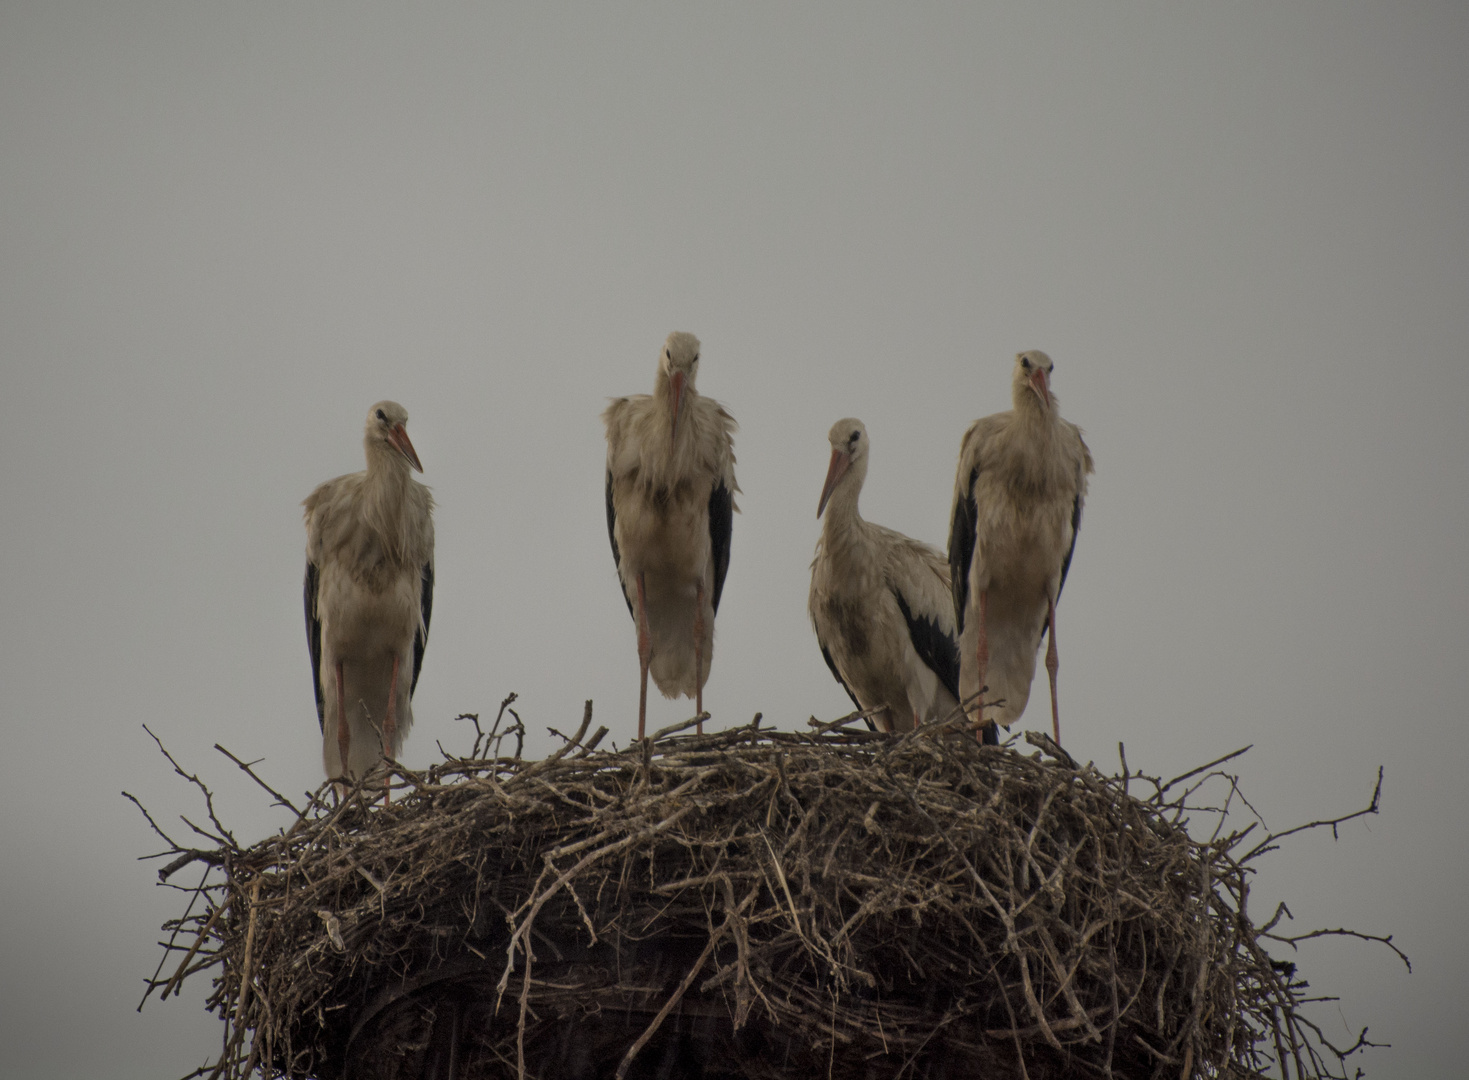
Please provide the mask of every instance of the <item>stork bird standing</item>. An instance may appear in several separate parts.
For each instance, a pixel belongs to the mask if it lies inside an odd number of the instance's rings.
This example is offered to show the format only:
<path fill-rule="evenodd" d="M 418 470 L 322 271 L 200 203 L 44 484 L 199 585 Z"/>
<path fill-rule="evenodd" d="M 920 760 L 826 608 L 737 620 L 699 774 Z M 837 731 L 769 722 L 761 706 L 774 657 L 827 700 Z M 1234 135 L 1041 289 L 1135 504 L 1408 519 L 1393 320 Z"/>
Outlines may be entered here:
<path fill-rule="evenodd" d="M 364 438 L 367 470 L 325 481 L 304 501 L 307 536 L 307 562 L 304 593 L 306 623 L 318 715 L 323 734 L 323 760 L 327 777 L 362 778 L 383 761 L 396 759 L 412 721 L 411 698 L 419 677 L 429 627 L 434 579 L 432 499 L 428 488 L 410 477 L 410 469 L 423 469 L 406 431 L 407 411 L 397 403 L 385 400 L 374 405 L 367 415 Z"/>
<path fill-rule="evenodd" d="M 697 714 L 702 715 L 702 691 L 712 660 L 714 623 L 729 563 L 735 484 L 732 436 L 738 425 L 720 405 L 695 390 L 701 342 L 692 334 L 676 332 L 669 334 L 661 353 L 653 394 L 614 399 L 603 414 L 607 437 L 606 506 L 611 546 L 624 596 L 636 626 L 640 666 L 639 739 L 645 736 L 648 674 L 666 697 L 695 697 Z"/>
<path fill-rule="evenodd" d="M 1093 462 L 1079 428 L 1061 417 L 1049 387 L 1054 364 L 1044 352 L 1030 351 L 1017 354 L 1012 382 L 1013 410 L 984 417 L 970 426 L 961 443 L 951 520 L 949 555 L 954 605 L 960 633 L 960 695 L 966 701 L 978 693 L 971 713 L 976 722 L 1009 725 L 1023 713 L 1029 694 L 1042 634 L 1050 627 L 1047 661 L 1055 738 L 1060 743 L 1056 682 L 1058 668 L 1055 607 L 1068 572 Z"/>
<path fill-rule="evenodd" d="M 949 571 L 943 555 L 933 548 L 863 519 L 857 505 L 868 468 L 869 436 L 860 419 L 841 419 L 830 429 L 831 459 L 816 515 L 826 517 L 812 566 L 809 611 L 826 664 L 860 710 L 871 711 L 873 725 L 884 732 L 907 732 L 924 720 L 944 718 L 958 705 L 959 657 Z"/>

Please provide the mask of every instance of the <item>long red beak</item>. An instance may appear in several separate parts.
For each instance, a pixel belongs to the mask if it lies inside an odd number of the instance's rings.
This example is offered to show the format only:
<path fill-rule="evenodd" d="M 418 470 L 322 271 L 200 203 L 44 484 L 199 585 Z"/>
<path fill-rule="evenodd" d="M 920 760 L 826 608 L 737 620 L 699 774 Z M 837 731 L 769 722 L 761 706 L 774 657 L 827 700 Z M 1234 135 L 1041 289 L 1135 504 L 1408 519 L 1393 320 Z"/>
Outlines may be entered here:
<path fill-rule="evenodd" d="M 1031 374 L 1029 381 L 1032 388 L 1042 401 L 1048 410 L 1051 406 L 1051 398 L 1049 393 L 1047 377 L 1044 370 L 1038 367 Z"/>
<path fill-rule="evenodd" d="M 676 443 L 679 422 L 681 415 L 681 403 L 686 383 L 686 377 L 683 371 L 674 371 L 671 376 L 672 404 L 672 441 Z"/>
<path fill-rule="evenodd" d="M 845 451 L 833 448 L 826 479 L 821 494 L 816 517 L 820 518 L 829 499 L 834 489 L 850 466 L 852 457 Z"/>
<path fill-rule="evenodd" d="M 419 458 L 411 442 L 404 426 L 400 424 L 390 430 L 388 440 L 408 461 L 414 469 L 422 473 L 423 469 Z"/>

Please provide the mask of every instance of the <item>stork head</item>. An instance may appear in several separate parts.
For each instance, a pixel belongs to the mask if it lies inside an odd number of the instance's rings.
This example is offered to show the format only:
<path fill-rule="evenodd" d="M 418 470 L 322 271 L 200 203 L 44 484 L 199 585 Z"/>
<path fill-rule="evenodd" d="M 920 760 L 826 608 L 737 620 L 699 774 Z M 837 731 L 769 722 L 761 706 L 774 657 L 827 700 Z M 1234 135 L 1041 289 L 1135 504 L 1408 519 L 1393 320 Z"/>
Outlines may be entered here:
<path fill-rule="evenodd" d="M 422 472 L 422 465 L 406 431 L 408 416 L 407 410 L 398 403 L 384 400 L 377 403 L 371 407 L 366 419 L 364 441 L 370 458 L 376 452 L 385 454 L 390 459 L 400 456 L 413 468 Z"/>
<path fill-rule="evenodd" d="M 1047 354 L 1038 350 L 1030 350 L 1017 354 L 1012 385 L 1015 406 L 1018 410 L 1026 405 L 1038 407 L 1043 413 L 1050 413 L 1055 402 L 1051 395 L 1049 384 L 1054 365 Z"/>
<path fill-rule="evenodd" d="M 832 450 L 828 471 L 818 505 L 817 517 L 821 516 L 833 492 L 849 473 L 855 472 L 855 479 L 859 487 L 866 470 L 866 460 L 868 449 L 868 433 L 862 421 L 854 418 L 845 418 L 835 423 L 828 434 Z"/>
<path fill-rule="evenodd" d="M 667 336 L 660 358 L 660 374 L 668 378 L 670 385 L 670 405 L 672 417 L 672 434 L 675 442 L 685 393 L 692 390 L 697 374 L 700 351 L 700 340 L 691 333 L 675 331 Z"/>

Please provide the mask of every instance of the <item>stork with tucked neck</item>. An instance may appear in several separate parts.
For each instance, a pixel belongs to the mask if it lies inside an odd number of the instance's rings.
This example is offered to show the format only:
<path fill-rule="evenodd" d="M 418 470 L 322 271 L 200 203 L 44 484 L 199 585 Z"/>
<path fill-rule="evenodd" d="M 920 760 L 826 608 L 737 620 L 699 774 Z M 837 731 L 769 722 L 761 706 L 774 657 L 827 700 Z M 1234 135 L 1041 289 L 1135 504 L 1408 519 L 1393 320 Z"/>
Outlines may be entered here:
<path fill-rule="evenodd" d="M 1069 569 L 1093 460 L 1078 428 L 1061 417 L 1050 387 L 1055 364 L 1044 352 L 1033 350 L 1017 354 L 1012 375 L 1013 410 L 984 417 L 970 427 L 961 443 L 952 509 L 949 554 L 955 612 L 960 634 L 960 688 L 962 700 L 973 700 L 972 714 L 977 724 L 998 723 L 1008 726 L 1023 713 L 1029 694 L 1041 637 L 1049 629 L 1046 663 L 1051 690 L 1053 730 L 1059 745 L 1059 710 L 1056 698 L 1057 649 L 1055 607 Z"/>
<path fill-rule="evenodd" d="M 609 536 L 624 598 L 636 626 L 640 668 L 639 739 L 645 736 L 648 674 L 666 697 L 694 697 L 697 716 L 703 717 L 702 692 L 712 659 L 713 627 L 729 563 L 729 546 L 736 491 L 732 437 L 737 425 L 722 407 L 696 390 L 701 344 L 693 334 L 674 332 L 664 342 L 652 395 L 635 395 L 614 400 L 603 413 L 607 439 L 606 502 Z"/>
<path fill-rule="evenodd" d="M 411 701 L 421 667 L 432 607 L 434 541 L 431 494 L 409 474 L 423 468 L 406 430 L 408 412 L 395 402 L 383 401 L 369 409 L 364 432 L 365 471 L 337 477 L 318 486 L 304 502 L 307 533 L 307 564 L 304 599 L 319 722 L 323 732 L 323 762 L 328 776 L 353 780 L 396 758 L 412 722 Z M 412 664 L 411 680 L 403 678 L 400 670 Z"/>

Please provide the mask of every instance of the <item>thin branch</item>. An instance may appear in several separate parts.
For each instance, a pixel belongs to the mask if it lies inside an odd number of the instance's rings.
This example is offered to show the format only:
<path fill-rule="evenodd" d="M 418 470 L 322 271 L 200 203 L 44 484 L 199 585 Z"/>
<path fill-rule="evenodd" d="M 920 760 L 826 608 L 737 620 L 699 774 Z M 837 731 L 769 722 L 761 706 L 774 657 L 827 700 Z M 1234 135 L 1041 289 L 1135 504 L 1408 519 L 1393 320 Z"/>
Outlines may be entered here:
<path fill-rule="evenodd" d="M 1409 973 L 1413 972 L 1410 958 L 1398 947 L 1394 944 L 1392 935 L 1374 935 L 1348 929 L 1337 928 L 1335 929 L 1319 929 L 1296 935 L 1281 935 L 1265 932 L 1260 933 L 1260 937 L 1266 938 L 1288 944 L 1293 948 L 1298 948 L 1299 942 L 1320 937 L 1349 937 L 1383 944 L 1393 951 L 1405 965 Z"/>
<path fill-rule="evenodd" d="M 1339 839 L 1338 828 L 1343 823 L 1365 816 L 1379 813 L 1380 799 L 1384 772 L 1380 766 L 1373 793 L 1369 805 L 1362 809 L 1334 818 L 1317 820 L 1276 833 L 1270 833 L 1258 844 L 1243 855 L 1240 862 L 1249 862 L 1269 848 L 1278 846 L 1278 842 L 1286 837 L 1302 832 L 1324 827 L 1331 827 L 1333 839 Z"/>
<path fill-rule="evenodd" d="M 214 809 L 212 793 L 197 775 L 186 772 L 169 752 L 155 733 L 144 723 L 143 728 L 156 744 L 159 750 L 174 768 L 175 773 L 195 786 L 203 795 L 210 820 L 215 826 L 220 835 L 232 848 L 237 848 L 238 844 L 233 836 L 218 819 Z M 192 825 L 190 827 L 211 839 L 210 834 Z"/>
<path fill-rule="evenodd" d="M 1218 766 L 1243 755 L 1253 748 L 1253 743 L 1222 756 L 1196 768 L 1190 770 L 1160 785 L 1154 797 L 1154 801 L 1161 801 L 1161 796 L 1177 784 L 1185 780 L 1214 769 Z"/>
<path fill-rule="evenodd" d="M 213 747 L 232 761 L 264 790 L 274 797 L 276 803 L 292 811 L 299 818 L 303 817 L 303 811 L 299 810 L 291 801 L 268 784 L 254 772 L 252 766 L 258 762 L 247 763 L 241 760 L 217 742 Z"/>

